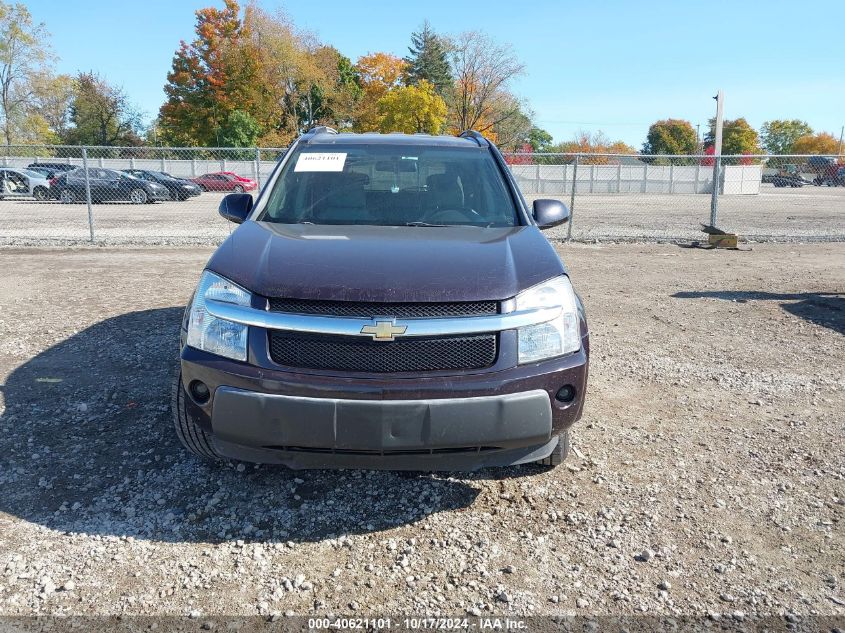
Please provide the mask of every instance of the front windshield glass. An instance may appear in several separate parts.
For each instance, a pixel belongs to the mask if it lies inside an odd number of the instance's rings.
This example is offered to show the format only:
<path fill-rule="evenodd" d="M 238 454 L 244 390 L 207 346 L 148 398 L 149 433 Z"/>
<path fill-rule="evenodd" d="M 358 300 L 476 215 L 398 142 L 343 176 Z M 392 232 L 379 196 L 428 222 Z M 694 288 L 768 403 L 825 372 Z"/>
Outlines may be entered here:
<path fill-rule="evenodd" d="M 306 146 L 292 155 L 274 186 L 259 220 L 289 224 L 305 223 L 335 225 L 435 226 L 462 225 L 489 227 L 516 226 L 519 222 L 513 199 L 491 154 L 486 148 L 382 144 L 365 145 L 339 144 Z"/>
<path fill-rule="evenodd" d="M 21 169 L 20 172 L 25 175 L 31 178 L 35 178 L 42 179 L 44 178 L 44 174 L 32 170 L 26 169 Z"/>

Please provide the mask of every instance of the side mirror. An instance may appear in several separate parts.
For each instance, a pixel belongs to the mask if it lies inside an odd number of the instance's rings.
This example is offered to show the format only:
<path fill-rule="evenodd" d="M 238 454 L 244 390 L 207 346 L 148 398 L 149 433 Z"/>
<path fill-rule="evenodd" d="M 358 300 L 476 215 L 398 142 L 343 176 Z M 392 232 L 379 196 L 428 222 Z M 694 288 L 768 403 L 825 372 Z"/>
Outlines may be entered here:
<path fill-rule="evenodd" d="M 221 216 L 229 221 L 238 224 L 243 223 L 248 216 L 252 209 L 253 203 L 252 195 L 247 193 L 233 193 L 227 195 L 221 200 L 218 211 Z"/>
<path fill-rule="evenodd" d="M 533 202 L 533 215 L 537 224 L 540 229 L 545 229 L 553 227 L 569 221 L 570 217 L 570 212 L 567 206 L 563 203 L 557 200 L 551 199 L 538 199 Z"/>

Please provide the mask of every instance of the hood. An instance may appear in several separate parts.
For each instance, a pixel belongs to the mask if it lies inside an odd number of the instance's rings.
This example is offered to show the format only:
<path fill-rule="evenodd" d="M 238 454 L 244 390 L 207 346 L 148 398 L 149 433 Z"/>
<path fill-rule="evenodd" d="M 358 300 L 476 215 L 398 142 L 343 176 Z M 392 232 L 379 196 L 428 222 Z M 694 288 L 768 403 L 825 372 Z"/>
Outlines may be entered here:
<path fill-rule="evenodd" d="M 269 297 L 380 302 L 389 301 L 406 302 L 502 300 L 515 296 L 518 292 L 564 272 L 564 267 L 551 245 L 534 226 L 499 228 L 288 225 L 249 221 L 240 226 L 220 247 L 209 261 L 208 268 L 228 278 L 254 293 Z"/>

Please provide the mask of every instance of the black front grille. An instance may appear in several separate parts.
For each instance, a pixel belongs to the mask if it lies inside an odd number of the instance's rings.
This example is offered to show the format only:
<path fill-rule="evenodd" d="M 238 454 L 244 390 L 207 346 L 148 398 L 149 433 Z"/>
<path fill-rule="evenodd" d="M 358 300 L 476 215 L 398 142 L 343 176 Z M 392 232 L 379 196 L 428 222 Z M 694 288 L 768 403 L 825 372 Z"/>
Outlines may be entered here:
<path fill-rule="evenodd" d="M 332 301 L 270 298 L 269 303 L 269 311 L 347 317 L 357 317 L 370 318 L 378 316 L 386 316 L 400 319 L 409 318 L 435 318 L 489 315 L 498 313 L 498 303 L 494 301 L 417 303 L 383 302 Z"/>
<path fill-rule="evenodd" d="M 398 340 L 386 342 L 353 339 L 348 337 L 333 337 L 292 334 L 281 331 L 270 331 L 269 338 L 271 359 L 278 364 L 290 367 L 361 372 L 384 373 L 479 369 L 493 365 L 497 354 L 497 335 L 487 334 L 469 336 Z"/>

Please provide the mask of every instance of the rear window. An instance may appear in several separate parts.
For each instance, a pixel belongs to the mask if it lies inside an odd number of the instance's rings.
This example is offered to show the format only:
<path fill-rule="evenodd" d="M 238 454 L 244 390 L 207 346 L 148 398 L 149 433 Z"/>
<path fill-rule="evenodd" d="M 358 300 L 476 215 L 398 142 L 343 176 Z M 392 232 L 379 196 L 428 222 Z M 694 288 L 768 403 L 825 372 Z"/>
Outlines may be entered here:
<path fill-rule="evenodd" d="M 515 226 L 519 222 L 513 199 L 491 154 L 486 148 L 466 148 L 389 144 L 356 145 L 334 144 L 307 146 L 292 155 L 269 195 L 266 206 L 259 220 L 289 224 L 306 223 L 336 225 L 465 225 L 489 227 Z"/>

